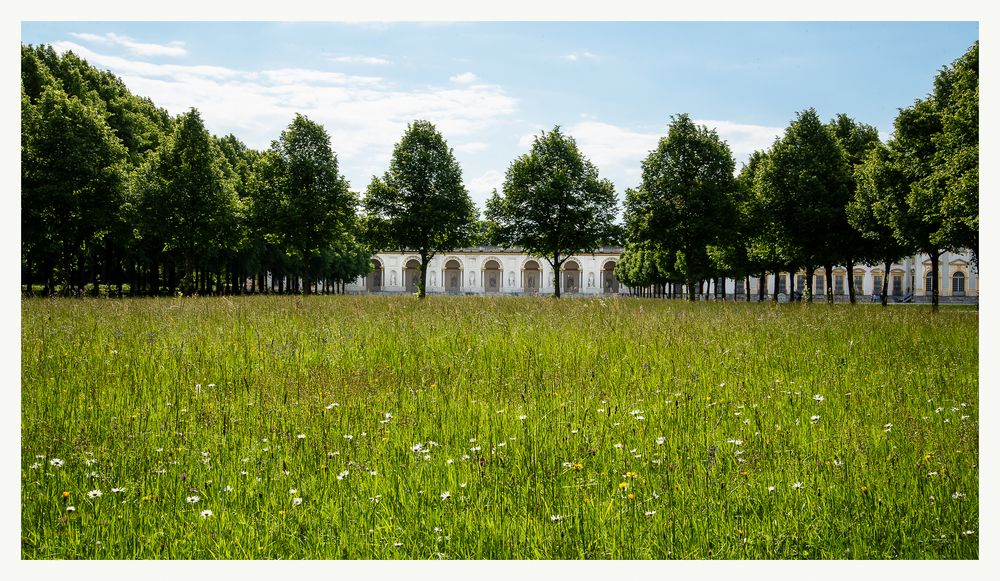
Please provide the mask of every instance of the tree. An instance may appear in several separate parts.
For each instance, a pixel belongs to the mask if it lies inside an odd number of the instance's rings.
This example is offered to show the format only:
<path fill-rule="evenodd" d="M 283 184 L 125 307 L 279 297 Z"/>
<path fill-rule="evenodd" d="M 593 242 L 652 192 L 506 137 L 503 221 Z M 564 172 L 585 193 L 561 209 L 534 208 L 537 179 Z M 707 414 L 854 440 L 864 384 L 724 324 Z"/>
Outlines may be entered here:
<path fill-rule="evenodd" d="M 807 300 L 812 298 L 811 274 L 816 266 L 824 265 L 826 272 L 826 293 L 828 302 L 832 302 L 832 286 L 831 281 L 833 264 L 838 263 L 838 234 L 836 225 L 847 221 L 843 211 L 848 199 L 850 183 L 848 169 L 843 150 L 832 133 L 823 125 L 813 108 L 799 113 L 786 130 L 784 136 L 774 144 L 766 162 L 756 176 L 756 186 L 772 223 L 773 241 L 790 272 L 794 272 L 799 265 L 806 268 Z"/>
<path fill-rule="evenodd" d="M 418 297 L 425 298 L 427 265 L 436 252 L 450 250 L 470 243 L 474 236 L 478 212 L 462 181 L 461 169 L 444 139 L 432 123 L 422 120 L 410 123 L 400 142 L 395 145 L 388 170 L 381 179 L 374 176 L 367 189 L 363 205 L 366 215 L 365 227 L 369 245 L 376 251 L 393 248 L 414 250 L 420 255 L 420 269 L 417 290 Z"/>
<path fill-rule="evenodd" d="M 164 142 L 146 169 L 144 204 L 149 210 L 149 219 L 156 220 L 147 227 L 156 241 L 162 240 L 172 266 L 169 286 L 172 292 L 177 282 L 174 269 L 179 265 L 182 269 L 182 277 L 178 283 L 182 291 L 188 294 L 197 290 L 199 281 L 204 290 L 205 276 L 198 276 L 206 261 L 223 247 L 228 237 L 235 210 L 236 198 L 232 182 L 226 178 L 221 165 L 224 159 L 205 127 L 198 111 L 193 108 L 178 118 L 174 134 Z"/>
<path fill-rule="evenodd" d="M 284 189 L 285 206 L 282 218 L 288 248 L 295 253 L 301 262 L 305 294 L 310 294 L 314 273 L 320 270 L 320 258 L 343 233 L 345 227 L 354 215 L 356 201 L 349 191 L 349 184 L 339 173 L 337 159 L 331 148 L 329 136 L 323 127 L 297 113 L 291 124 L 272 145 L 278 167 L 280 187 Z"/>
<path fill-rule="evenodd" d="M 882 287 L 879 291 L 882 307 L 887 306 L 889 274 L 891 264 L 912 253 L 914 248 L 895 236 L 893 221 L 902 211 L 909 186 L 906 177 L 893 161 L 889 149 L 880 143 L 876 143 L 863 162 L 854 168 L 856 187 L 853 197 L 846 210 L 849 221 L 871 245 L 866 262 L 871 264 L 877 261 L 884 265 Z"/>
<path fill-rule="evenodd" d="M 616 199 L 612 182 L 600 178 L 596 167 L 582 155 L 572 137 L 563 135 L 557 125 L 553 130 L 535 137 L 530 151 L 514 160 L 507 169 L 502 196 L 495 191 L 487 203 L 486 214 L 493 238 L 511 246 L 519 246 L 527 253 L 544 258 L 554 269 L 555 298 L 560 297 L 560 273 L 563 263 L 573 254 L 591 252 L 619 235 L 619 230 L 615 225 Z"/>
<path fill-rule="evenodd" d="M 941 234 L 941 242 L 952 249 L 967 248 L 972 252 L 974 262 L 978 263 L 979 241 L 979 59 L 978 40 L 965 54 L 940 72 L 935 78 L 933 98 L 941 119 L 941 132 L 932 138 L 935 145 L 933 179 L 942 185 L 943 196 L 941 200 L 943 224 Z"/>
<path fill-rule="evenodd" d="M 22 140 L 21 195 L 24 258 L 28 262 L 26 270 L 30 272 L 36 263 L 41 265 L 47 291 L 52 291 L 53 269 L 59 267 L 60 281 L 66 289 L 75 287 L 81 290 L 87 282 L 97 283 L 98 250 L 106 238 L 118 230 L 125 187 L 125 149 L 105 121 L 102 112 L 67 94 L 56 85 L 42 91 L 36 105 L 32 106 L 26 93 L 22 92 Z"/>
<path fill-rule="evenodd" d="M 658 146 L 643 162 L 641 190 L 650 203 L 649 229 L 654 245 L 674 258 L 671 270 L 679 274 L 688 286 L 688 298 L 693 301 L 696 297 L 695 283 L 714 275 L 709 248 L 720 244 L 735 226 L 736 210 L 730 197 L 737 188 L 734 176 L 734 162 L 728 145 L 720 139 L 715 131 L 693 123 L 686 113 L 673 117 L 666 137 L 660 139 Z"/>
<path fill-rule="evenodd" d="M 845 114 L 839 114 L 836 118 L 830 121 L 828 127 L 842 147 L 849 169 L 849 186 L 843 212 L 835 211 L 830 227 L 833 235 L 831 241 L 836 244 L 837 252 L 846 268 L 849 299 L 852 304 L 856 303 L 853 275 L 854 265 L 860 261 L 865 262 L 874 253 L 881 257 L 885 255 L 872 245 L 873 239 L 864 237 L 858 228 L 852 225 L 846 211 L 847 206 L 856 198 L 857 183 L 852 169 L 864 161 L 869 152 L 880 143 L 877 130 L 871 125 L 857 123 Z"/>

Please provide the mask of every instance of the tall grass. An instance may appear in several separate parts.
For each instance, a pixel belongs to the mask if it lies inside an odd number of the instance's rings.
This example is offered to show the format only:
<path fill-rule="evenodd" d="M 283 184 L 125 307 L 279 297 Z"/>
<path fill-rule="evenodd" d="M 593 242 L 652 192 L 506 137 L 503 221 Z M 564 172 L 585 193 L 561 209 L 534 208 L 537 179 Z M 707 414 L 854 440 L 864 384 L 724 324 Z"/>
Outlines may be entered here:
<path fill-rule="evenodd" d="M 563 559 L 978 558 L 978 312 L 954 308 L 933 316 L 923 307 L 734 304 L 636 300 L 573 300 L 481 298 L 273 297 L 22 301 L 22 558 L 430 558 Z"/>

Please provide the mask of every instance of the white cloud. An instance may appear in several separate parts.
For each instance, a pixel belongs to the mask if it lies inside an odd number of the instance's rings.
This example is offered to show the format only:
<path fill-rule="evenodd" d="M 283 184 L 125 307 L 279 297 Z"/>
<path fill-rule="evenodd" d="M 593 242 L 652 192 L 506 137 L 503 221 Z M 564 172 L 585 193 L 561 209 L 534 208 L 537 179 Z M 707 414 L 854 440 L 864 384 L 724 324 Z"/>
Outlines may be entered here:
<path fill-rule="evenodd" d="M 505 175 L 501 172 L 496 170 L 489 170 L 478 177 L 464 181 L 467 188 L 471 196 L 481 202 L 477 202 L 481 209 L 485 209 L 485 200 L 488 199 L 494 189 L 501 191 Z"/>
<path fill-rule="evenodd" d="M 336 56 L 329 59 L 334 62 L 349 64 L 380 65 L 387 65 L 392 63 L 389 60 L 377 57 L 361 56 Z"/>
<path fill-rule="evenodd" d="M 598 60 L 600 57 L 597 55 L 588 51 L 584 51 L 581 53 L 573 53 L 567 54 L 564 58 L 570 61 L 577 61 L 581 59 L 594 60 Z"/>
<path fill-rule="evenodd" d="M 194 107 L 200 111 L 208 129 L 219 136 L 232 133 L 251 148 L 264 149 L 286 128 L 297 112 L 325 126 L 353 190 L 364 190 L 370 177 L 385 172 L 393 148 L 409 122 L 419 118 L 431 121 L 448 141 L 460 143 L 469 153 L 483 150 L 487 144 L 473 140 L 489 128 L 498 125 L 517 110 L 517 101 L 495 85 L 481 84 L 403 89 L 379 77 L 351 75 L 329 71 L 290 68 L 259 71 L 246 71 L 207 65 L 156 64 L 98 53 L 71 42 L 53 43 L 57 51 L 72 50 L 93 65 L 117 74 L 134 93 L 150 98 L 174 116 Z"/>
<path fill-rule="evenodd" d="M 754 150 L 766 150 L 770 148 L 776 138 L 781 137 L 784 132 L 784 128 L 749 124 L 744 124 L 728 121 L 694 119 L 694 123 L 715 129 L 720 137 L 727 142 L 737 162 L 737 172 L 742 162 L 745 162 Z"/>
<path fill-rule="evenodd" d="M 483 151 L 490 147 L 489 143 L 481 142 L 469 142 L 454 146 L 454 151 L 465 153 L 475 153 Z"/>
<path fill-rule="evenodd" d="M 478 76 L 471 72 L 466 72 L 453 76 L 449 77 L 449 80 L 455 83 L 460 84 L 470 84 L 478 80 Z"/>
<path fill-rule="evenodd" d="M 173 41 L 166 45 L 162 44 L 144 43 L 136 41 L 128 37 L 110 33 L 100 35 L 89 33 L 70 33 L 71 36 L 84 41 L 106 45 L 119 46 L 125 48 L 128 53 L 142 57 L 164 56 L 171 57 L 181 57 L 187 54 L 184 43 L 179 41 Z"/>

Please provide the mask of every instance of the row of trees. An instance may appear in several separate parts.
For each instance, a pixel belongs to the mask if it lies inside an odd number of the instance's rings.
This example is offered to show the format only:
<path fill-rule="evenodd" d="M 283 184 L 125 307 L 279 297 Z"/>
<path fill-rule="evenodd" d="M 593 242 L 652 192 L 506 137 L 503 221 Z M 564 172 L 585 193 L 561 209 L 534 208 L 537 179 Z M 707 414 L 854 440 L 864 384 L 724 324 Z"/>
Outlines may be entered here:
<path fill-rule="evenodd" d="M 978 42 L 960 58 L 937 74 L 932 94 L 901 110 L 894 123 L 894 135 L 886 145 L 880 142 L 876 129 L 842 114 L 824 124 L 813 109 L 801 112 L 769 150 L 754 152 L 737 176 L 730 150 L 714 131 L 695 125 L 686 114 L 673 117 L 668 133 L 643 162 L 642 185 L 625 193 L 625 251 L 615 270 L 622 283 L 638 288 L 685 284 L 693 301 L 702 282 L 723 277 L 748 279 L 752 274 L 762 281 L 767 273 L 825 270 L 825 289 L 813 289 L 812 276 L 805 276 L 805 299 L 821 294 L 833 301 L 832 268 L 842 264 L 851 273 L 855 264 L 890 264 L 919 251 L 931 257 L 934 307 L 938 304 L 938 260 L 943 251 L 970 250 L 978 263 Z M 846 277 L 850 299 L 854 303 L 853 276 Z M 881 296 L 886 305 L 888 277 L 884 277 Z M 778 296 L 778 276 L 772 294 Z"/>
<path fill-rule="evenodd" d="M 426 266 L 437 252 L 483 243 L 515 247 L 546 259 L 555 270 L 555 295 L 559 297 L 559 273 L 565 258 L 624 240 L 626 249 L 615 271 L 624 284 L 638 288 L 685 282 L 693 298 L 695 285 L 707 279 L 826 267 L 828 276 L 833 265 L 896 260 L 919 249 L 936 259 L 942 249 L 978 248 L 978 45 L 938 75 L 933 95 L 900 113 L 892 141 L 882 146 L 874 129 L 842 115 L 824 125 L 813 110 L 802 112 L 770 150 L 756 152 L 737 176 L 731 151 L 715 132 L 695 125 L 686 114 L 673 117 L 668 133 L 643 163 L 642 185 L 625 193 L 624 228 L 614 223 L 617 210 L 614 188 L 558 127 L 536 136 L 529 152 L 510 162 L 501 192 L 493 191 L 480 221 L 451 149 L 431 122 L 414 121 L 395 146 L 387 172 L 371 181 L 362 200 L 341 175 L 325 129 L 299 114 L 266 152 L 251 151 L 231 135 L 218 139 L 207 132 L 196 109 L 172 119 L 146 99 L 132 96 L 115 76 L 89 67 L 71 53 L 59 56 L 48 47 L 22 47 L 22 283 L 41 281 L 46 292 L 98 283 L 128 284 L 133 292 L 240 292 L 249 277 L 253 289 L 311 293 L 315 281 L 325 290 L 369 272 L 372 251 L 407 249 L 421 256 L 418 296 L 425 296 Z"/>
<path fill-rule="evenodd" d="M 329 291 L 369 271 L 370 252 L 358 238 L 357 196 L 348 190 L 324 128 L 299 114 L 265 152 L 252 151 L 232 135 L 219 138 L 209 134 L 197 109 L 172 118 L 147 99 L 132 95 L 115 75 L 93 68 L 70 52 L 60 55 L 50 47 L 22 46 L 21 139 L 22 282 L 30 293 L 36 281 L 45 293 L 78 293 L 107 284 L 121 293 L 127 284 L 133 294 L 241 292 L 251 279 L 253 289 L 310 293 L 314 286 Z"/>

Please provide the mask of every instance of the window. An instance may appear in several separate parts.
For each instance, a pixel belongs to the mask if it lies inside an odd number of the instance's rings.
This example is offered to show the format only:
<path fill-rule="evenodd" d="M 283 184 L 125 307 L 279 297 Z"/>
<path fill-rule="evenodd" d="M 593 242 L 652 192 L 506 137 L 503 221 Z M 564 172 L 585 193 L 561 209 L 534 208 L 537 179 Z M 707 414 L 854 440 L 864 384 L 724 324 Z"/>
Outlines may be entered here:
<path fill-rule="evenodd" d="M 925 277 L 925 294 L 929 296 L 933 294 L 933 287 L 934 279 L 932 271 L 928 271 Z"/>
<path fill-rule="evenodd" d="M 815 278 L 814 293 L 818 295 L 825 294 L 825 275 L 816 275 Z"/>
<path fill-rule="evenodd" d="M 965 274 L 962 272 L 955 272 L 952 277 L 952 296 L 965 296 Z"/>
<path fill-rule="evenodd" d="M 864 275 L 862 274 L 854 274 L 854 290 L 856 294 L 864 294 L 864 287 L 863 283 Z"/>
<path fill-rule="evenodd" d="M 778 276 L 778 292 L 787 294 L 787 290 L 786 277 L 784 273 L 776 275 Z"/>
<path fill-rule="evenodd" d="M 894 274 L 892 282 L 892 296 L 902 296 L 902 286 L 903 278 L 901 274 Z"/>
<path fill-rule="evenodd" d="M 883 282 L 883 278 L 881 274 L 873 274 L 873 293 L 877 294 L 881 294 L 882 290 Z"/>
<path fill-rule="evenodd" d="M 835 284 L 835 294 L 840 295 L 844 294 L 845 279 L 844 275 L 835 275 L 834 286 Z"/>
<path fill-rule="evenodd" d="M 744 289 L 744 279 L 737 279 L 735 282 L 735 294 L 740 295 L 745 294 Z"/>

